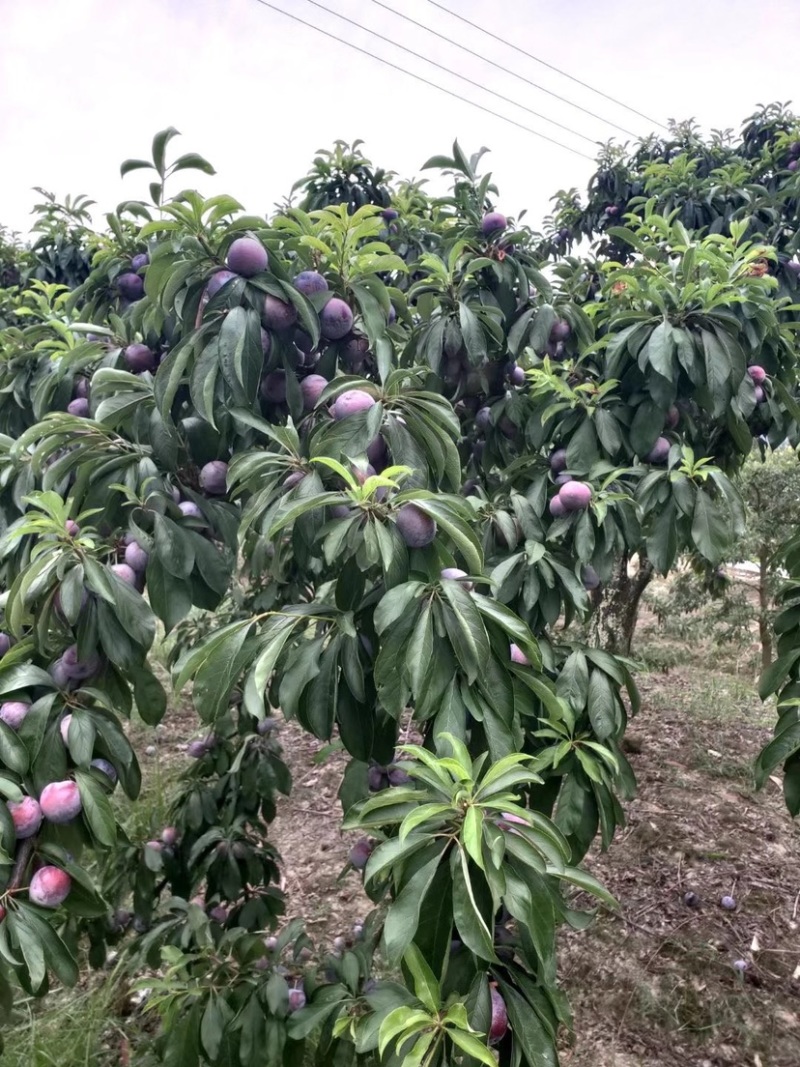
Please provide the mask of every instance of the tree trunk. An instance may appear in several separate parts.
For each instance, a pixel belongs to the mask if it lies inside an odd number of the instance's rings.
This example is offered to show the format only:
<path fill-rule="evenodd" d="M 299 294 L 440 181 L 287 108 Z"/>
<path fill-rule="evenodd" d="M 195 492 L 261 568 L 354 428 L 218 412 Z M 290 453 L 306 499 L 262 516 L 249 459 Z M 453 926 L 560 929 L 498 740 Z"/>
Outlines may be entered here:
<path fill-rule="evenodd" d="M 626 656 L 630 654 L 641 598 L 653 575 L 653 565 L 645 558 L 639 557 L 638 568 L 633 576 L 628 573 L 629 558 L 626 553 L 620 560 L 610 580 L 596 592 L 594 602 L 594 611 L 590 621 L 590 640 L 592 644 L 612 653 Z"/>
<path fill-rule="evenodd" d="M 766 670 L 772 662 L 772 635 L 769 617 L 770 602 L 768 584 L 769 574 L 768 570 L 769 554 L 766 547 L 762 545 L 759 555 L 759 633 L 761 648 L 762 669 Z"/>

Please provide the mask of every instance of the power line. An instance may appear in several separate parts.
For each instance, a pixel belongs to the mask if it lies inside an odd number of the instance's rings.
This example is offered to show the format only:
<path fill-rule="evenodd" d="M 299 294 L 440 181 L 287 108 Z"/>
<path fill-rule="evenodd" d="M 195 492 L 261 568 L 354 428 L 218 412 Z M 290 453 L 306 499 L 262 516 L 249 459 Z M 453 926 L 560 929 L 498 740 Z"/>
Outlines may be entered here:
<path fill-rule="evenodd" d="M 433 35 L 451 45 L 489 65 L 524 82 L 535 89 L 539 90 L 560 101 L 616 129 L 633 137 L 637 137 L 637 134 L 613 121 L 595 113 L 588 109 L 554 92 L 518 73 L 507 69 L 500 64 L 486 57 L 462 44 L 405 14 L 395 9 L 381 0 L 371 0 L 372 3 Z M 525 110 L 531 110 L 506 97 L 500 98 L 515 104 Z M 501 95 L 489 89 L 484 90 L 497 96 Z M 568 127 L 561 126 L 573 133 L 577 133 Z M 581 134 L 577 134 L 585 139 L 590 140 Z M 545 119 L 550 123 L 555 120 Z M 307 0 L 313 3 L 315 0 Z"/>
<path fill-rule="evenodd" d="M 260 4 L 311 29 L 399 72 L 413 78 L 458 100 L 544 140 L 595 164 L 594 158 L 551 137 L 490 109 L 457 93 L 370 52 L 342 38 L 276 6 L 266 0 L 255 0 Z"/>
<path fill-rule="evenodd" d="M 568 73 L 484 28 L 440 3 L 435 0 L 427 0 L 430 4 L 465 23 L 482 33 L 534 61 L 561 75 L 630 112 L 663 129 L 669 129 L 665 124 L 648 116 L 632 107 L 573 76 Z"/>
<path fill-rule="evenodd" d="M 593 145 L 598 145 L 598 141 L 574 129 L 548 117 L 502 94 L 475 81 L 380 33 L 371 29 L 352 19 L 314 0 L 306 0 L 310 4 L 371 35 L 435 67 L 440 70 L 469 84 L 507 103 L 517 107 Z M 394 13 L 387 5 L 379 3 L 379 6 Z M 408 17 L 402 14 L 403 19 Z"/>

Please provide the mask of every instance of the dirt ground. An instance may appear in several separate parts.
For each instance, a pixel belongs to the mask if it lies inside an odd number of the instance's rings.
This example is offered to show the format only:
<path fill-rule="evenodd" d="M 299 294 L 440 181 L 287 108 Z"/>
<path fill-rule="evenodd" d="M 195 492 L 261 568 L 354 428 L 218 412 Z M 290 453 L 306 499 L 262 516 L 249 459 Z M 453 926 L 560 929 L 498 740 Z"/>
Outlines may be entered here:
<path fill-rule="evenodd" d="M 645 669 L 638 676 L 644 706 L 629 730 L 639 751 L 630 754 L 639 782 L 638 796 L 627 807 L 628 824 L 607 854 L 591 854 L 586 865 L 612 890 L 620 904 L 619 914 L 602 913 L 587 932 L 564 931 L 560 975 L 575 1009 L 575 1045 L 565 1044 L 562 1061 L 570 1067 L 783 1067 L 800 1066 L 800 830 L 785 813 L 778 782 L 770 782 L 763 792 L 754 793 L 750 765 L 770 730 L 772 714 L 754 695 L 753 657 L 745 656 L 752 673 L 740 674 L 742 656 L 729 658 L 712 649 L 692 649 L 693 666 L 684 646 L 673 649 L 644 622 L 636 653 L 657 663 L 678 659 L 669 669 Z M 345 758 L 337 753 L 315 764 L 321 745 L 288 724 L 281 731 L 285 754 L 296 780 L 291 798 L 283 802 L 272 834 L 283 856 L 290 913 L 306 915 L 309 933 L 322 944 L 347 931 L 370 907 L 353 872 L 339 881 L 350 843 L 340 832 L 337 791 Z M 733 895 L 737 909 L 726 912 L 719 903 L 723 895 Z M 688 891 L 700 898 L 694 907 L 683 902 Z M 732 964 L 744 959 L 748 968 L 740 974 Z"/>

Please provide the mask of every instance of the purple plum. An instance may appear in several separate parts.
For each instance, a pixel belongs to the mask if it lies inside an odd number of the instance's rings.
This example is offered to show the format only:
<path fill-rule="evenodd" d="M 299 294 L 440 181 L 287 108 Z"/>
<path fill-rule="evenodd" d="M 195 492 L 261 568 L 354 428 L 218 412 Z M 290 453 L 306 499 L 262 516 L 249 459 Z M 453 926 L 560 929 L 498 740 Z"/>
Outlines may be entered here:
<path fill-rule="evenodd" d="M 138 272 L 149 264 L 149 255 L 146 253 L 141 253 L 133 256 L 131 262 L 132 271 Z"/>
<path fill-rule="evenodd" d="M 123 352 L 123 358 L 128 370 L 134 373 L 142 373 L 148 371 L 152 372 L 156 366 L 156 360 L 155 355 L 151 349 L 146 345 L 137 343 L 127 346 Z"/>
<path fill-rule="evenodd" d="M 0 720 L 14 730 L 18 730 L 24 720 L 27 716 L 31 707 L 30 703 L 19 701 L 6 701 L 0 705 Z"/>
<path fill-rule="evenodd" d="M 268 293 L 264 300 L 262 319 L 264 326 L 275 331 L 284 331 L 294 326 L 297 320 L 297 312 L 293 304 L 284 301 Z"/>
<path fill-rule="evenodd" d="M 416 549 L 423 548 L 431 544 L 435 538 L 437 531 L 437 526 L 434 520 L 415 504 L 404 504 L 396 514 L 396 526 L 407 546 Z"/>
<path fill-rule="evenodd" d="M 89 393 L 89 383 L 87 378 L 80 376 L 74 380 L 73 387 L 73 397 L 76 399 L 88 399 Z"/>
<path fill-rule="evenodd" d="M 452 567 L 448 567 L 441 570 L 440 575 L 441 579 L 458 581 L 461 586 L 465 591 L 469 592 L 474 589 L 474 582 L 461 580 L 467 578 L 467 572 L 459 568 Z"/>
<path fill-rule="evenodd" d="M 593 490 L 588 484 L 578 481 L 571 481 L 561 487 L 558 494 L 565 511 L 570 512 L 584 510 L 588 507 L 593 495 Z"/>
<path fill-rule="evenodd" d="M 225 285 L 237 276 L 232 271 L 220 269 L 213 273 L 207 283 L 205 290 L 205 297 L 209 300 L 213 298 Z"/>
<path fill-rule="evenodd" d="M 178 505 L 179 509 L 184 517 L 199 519 L 203 519 L 203 515 L 201 510 L 197 504 L 191 501 L 181 501 Z"/>
<path fill-rule="evenodd" d="M 496 211 L 486 213 L 481 222 L 481 230 L 484 236 L 488 236 L 497 234 L 505 230 L 508 224 L 506 216 L 501 213 Z"/>
<path fill-rule="evenodd" d="M 549 459 L 550 470 L 555 474 L 560 474 L 567 468 L 567 453 L 565 448 L 559 448 L 552 452 Z"/>
<path fill-rule="evenodd" d="M 495 1044 L 501 1040 L 507 1032 L 508 1026 L 508 1019 L 506 1006 L 502 996 L 493 984 L 490 988 L 491 1000 L 491 1017 L 488 1038 L 490 1044 Z"/>
<path fill-rule="evenodd" d="M 598 574 L 591 565 L 584 565 L 581 570 L 581 580 L 584 587 L 587 591 L 593 591 L 599 588 L 601 583 Z"/>
<path fill-rule="evenodd" d="M 370 394 L 362 390 L 352 389 L 339 394 L 333 405 L 333 418 L 339 420 L 357 413 L 367 411 L 375 405 L 376 401 Z"/>
<path fill-rule="evenodd" d="M 281 404 L 285 402 L 286 398 L 286 372 L 283 370 L 276 370 L 266 375 L 261 382 L 260 389 L 262 397 L 268 402 L 276 404 Z"/>
<path fill-rule="evenodd" d="M 244 236 L 233 241 L 229 248 L 226 260 L 227 265 L 230 270 L 241 276 L 249 278 L 266 270 L 268 263 L 268 253 L 259 240 L 253 237 Z"/>
<path fill-rule="evenodd" d="M 668 438 L 660 436 L 656 441 L 652 449 L 645 455 L 645 461 L 655 465 L 662 465 L 666 463 L 669 455 L 671 444 Z"/>
<path fill-rule="evenodd" d="M 368 838 L 362 837 L 356 841 L 350 850 L 348 856 L 348 860 L 353 867 L 358 870 L 364 870 L 371 854 L 373 850 L 373 846 Z"/>
<path fill-rule="evenodd" d="M 524 666 L 530 666 L 530 660 L 522 650 L 515 643 L 511 643 L 509 649 L 511 662 Z"/>
<path fill-rule="evenodd" d="M 84 418 L 88 418 L 90 413 L 89 401 L 84 398 L 75 398 L 68 403 L 66 411 L 72 415 Z"/>
<path fill-rule="evenodd" d="M 345 301 L 334 296 L 325 305 L 320 313 L 320 327 L 323 337 L 329 340 L 341 340 L 352 328 L 354 319 L 352 311 Z"/>
<path fill-rule="evenodd" d="M 552 498 L 549 503 L 549 509 L 550 513 L 554 518 L 558 518 L 562 517 L 567 513 L 563 503 L 560 499 L 558 494 Z"/>
<path fill-rule="evenodd" d="M 116 769 L 108 760 L 98 757 L 91 761 L 90 766 L 98 771 L 108 778 L 112 785 L 116 784 L 118 777 Z"/>
<path fill-rule="evenodd" d="M 300 389 L 304 405 L 304 409 L 308 411 L 312 410 L 317 406 L 320 396 L 328 384 L 328 380 L 318 374 L 311 374 L 304 378 L 300 383 Z"/>
<path fill-rule="evenodd" d="M 47 784 L 41 792 L 39 802 L 42 813 L 45 819 L 52 823 L 60 824 L 69 822 L 77 816 L 82 809 L 82 802 L 78 785 L 72 779 Z"/>
<path fill-rule="evenodd" d="M 766 380 L 767 374 L 765 369 L 759 365 L 752 365 L 747 368 L 747 373 L 755 385 L 761 385 Z"/>
<path fill-rule="evenodd" d="M 149 559 L 149 553 L 140 545 L 135 540 L 125 548 L 124 561 L 132 570 L 138 574 L 143 574 L 146 570 Z"/>
<path fill-rule="evenodd" d="M 121 296 L 128 301 L 138 301 L 144 294 L 144 282 L 142 278 L 139 274 L 131 272 L 127 272 L 118 276 L 116 280 L 117 287 Z"/>
<path fill-rule="evenodd" d="M 312 270 L 301 271 L 294 279 L 293 282 L 294 287 L 301 293 L 306 296 L 322 292 L 327 291 L 329 287 L 327 281 L 319 272 Z"/>
<path fill-rule="evenodd" d="M 9 650 L 11 646 L 11 638 L 4 632 L 0 632 L 0 657 L 4 656 Z"/>
<path fill-rule="evenodd" d="M 555 342 L 564 341 L 570 336 L 571 330 L 569 323 L 564 320 L 557 320 L 550 329 L 550 341 Z"/>
<path fill-rule="evenodd" d="M 122 582 L 135 588 L 138 582 L 137 572 L 127 563 L 118 563 L 112 565 L 110 569 Z"/>
<path fill-rule="evenodd" d="M 12 818 L 17 838 L 21 840 L 34 836 L 39 831 L 43 817 L 39 803 L 33 798 L 25 795 L 20 802 L 8 801 L 7 806 Z"/>
<path fill-rule="evenodd" d="M 227 484 L 228 464 L 220 460 L 214 460 L 204 465 L 200 470 L 199 483 L 204 492 L 216 496 L 224 496 L 227 491 Z"/>
<path fill-rule="evenodd" d="M 53 908 L 60 906 L 67 898 L 71 890 L 71 877 L 61 869 L 51 865 L 42 867 L 34 873 L 31 879 L 28 892 L 30 901 L 42 907 Z"/>

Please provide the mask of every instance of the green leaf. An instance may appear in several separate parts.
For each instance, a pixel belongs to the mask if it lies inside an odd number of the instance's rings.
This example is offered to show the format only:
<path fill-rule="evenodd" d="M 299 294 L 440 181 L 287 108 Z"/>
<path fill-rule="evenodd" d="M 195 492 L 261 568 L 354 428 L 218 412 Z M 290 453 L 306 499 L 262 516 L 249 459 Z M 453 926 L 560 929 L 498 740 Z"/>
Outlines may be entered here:
<path fill-rule="evenodd" d="M 595 734 L 600 740 L 604 740 L 614 734 L 617 726 L 617 708 L 614 691 L 608 676 L 600 670 L 593 670 L 590 675 L 588 689 L 588 712 L 590 721 Z"/>
<path fill-rule="evenodd" d="M 460 583 L 452 581 L 443 581 L 442 588 L 446 599 L 449 603 L 451 610 L 443 612 L 445 627 L 456 656 L 469 682 L 473 683 L 491 656 L 491 650 L 487 634 L 479 611 L 469 594 Z"/>
<path fill-rule="evenodd" d="M 446 1032 L 451 1041 L 459 1048 L 475 1059 L 489 1067 L 497 1067 L 497 1061 L 487 1046 L 476 1037 L 462 1030 L 448 1027 Z"/>
<path fill-rule="evenodd" d="M 730 544 L 730 531 L 727 516 L 703 490 L 697 492 L 691 531 L 693 542 L 700 554 L 712 564 L 717 564 L 725 558 Z"/>
<path fill-rule="evenodd" d="M 422 1004 L 433 1014 L 439 1011 L 441 1003 L 441 991 L 439 983 L 416 945 L 411 942 L 403 955 L 403 961 L 410 971 L 413 981 L 413 991 Z"/>
<path fill-rule="evenodd" d="M 81 771 L 75 771 L 75 777 L 79 788 L 85 819 L 93 835 L 100 844 L 110 847 L 116 843 L 116 822 L 111 805 L 102 785 L 89 773 Z"/>
<path fill-rule="evenodd" d="M 193 544 L 185 532 L 173 520 L 154 512 L 154 528 L 155 552 L 159 561 L 165 570 L 177 578 L 187 578 L 193 570 L 195 559 Z"/>
<path fill-rule="evenodd" d="M 429 849 L 432 857 L 422 862 L 424 856 L 419 852 L 415 858 L 422 864 L 408 880 L 388 910 L 385 921 L 383 934 L 388 963 L 393 966 L 397 963 L 413 939 L 419 922 L 420 910 L 434 877 L 448 842 L 443 840 L 431 842 Z"/>
<path fill-rule="evenodd" d="M 460 847 L 451 852 L 451 871 L 453 886 L 454 921 L 461 939 L 468 948 L 482 959 L 492 961 L 496 959 L 492 936 L 479 910 L 475 898 L 468 865 L 467 854 Z"/>
<path fill-rule="evenodd" d="M 487 357 L 486 340 L 479 319 L 469 306 L 462 302 L 459 306 L 459 320 L 464 343 L 473 366 L 479 366 Z"/>
<path fill-rule="evenodd" d="M 763 786 L 767 778 L 774 770 L 800 751 L 800 719 L 791 722 L 772 739 L 762 750 L 759 754 L 756 761 L 756 782 L 759 787 Z"/>

